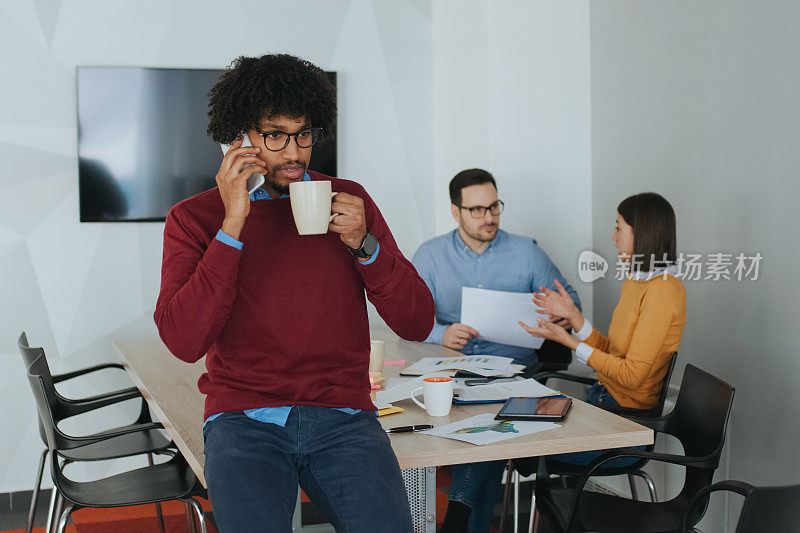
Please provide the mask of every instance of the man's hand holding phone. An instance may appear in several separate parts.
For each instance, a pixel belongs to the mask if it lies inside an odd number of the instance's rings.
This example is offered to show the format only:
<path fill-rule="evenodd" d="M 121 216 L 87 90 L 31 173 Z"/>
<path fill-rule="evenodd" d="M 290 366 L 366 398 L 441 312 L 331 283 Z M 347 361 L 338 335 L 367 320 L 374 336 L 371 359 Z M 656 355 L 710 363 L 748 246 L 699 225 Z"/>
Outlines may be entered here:
<path fill-rule="evenodd" d="M 260 148 L 249 146 L 243 146 L 243 137 L 239 136 L 231 145 L 229 150 L 225 153 L 218 173 L 215 178 L 225 209 L 225 217 L 221 229 L 233 238 L 238 239 L 245 220 L 250 210 L 250 201 L 246 185 L 248 177 L 255 173 L 266 174 L 266 164 L 256 155 L 260 152 Z"/>

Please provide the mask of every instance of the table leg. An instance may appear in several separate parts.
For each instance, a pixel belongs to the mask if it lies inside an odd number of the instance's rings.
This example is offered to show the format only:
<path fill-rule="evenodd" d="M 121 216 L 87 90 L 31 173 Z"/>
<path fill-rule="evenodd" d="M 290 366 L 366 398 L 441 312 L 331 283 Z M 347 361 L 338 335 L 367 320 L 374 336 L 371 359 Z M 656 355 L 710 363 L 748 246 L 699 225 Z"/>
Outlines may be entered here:
<path fill-rule="evenodd" d="M 408 495 L 414 529 L 414 533 L 435 533 L 436 529 L 436 467 L 406 469 L 401 471 Z"/>

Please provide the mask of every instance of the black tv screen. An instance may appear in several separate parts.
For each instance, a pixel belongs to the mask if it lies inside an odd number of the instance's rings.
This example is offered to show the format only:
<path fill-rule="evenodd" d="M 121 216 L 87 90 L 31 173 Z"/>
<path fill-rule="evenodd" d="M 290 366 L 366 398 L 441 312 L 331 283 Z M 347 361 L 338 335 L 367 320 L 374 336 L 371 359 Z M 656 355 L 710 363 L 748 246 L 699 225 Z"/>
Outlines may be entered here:
<path fill-rule="evenodd" d="M 214 180 L 223 155 L 219 145 L 206 133 L 208 122 L 208 92 L 225 70 L 109 67 L 77 67 L 80 221 L 85 222 L 139 221 L 163 221 L 171 207 L 177 202 L 215 186 Z M 336 176 L 336 137 L 314 146 L 309 169 Z M 329 78 L 335 85 L 335 73 L 330 72 Z"/>

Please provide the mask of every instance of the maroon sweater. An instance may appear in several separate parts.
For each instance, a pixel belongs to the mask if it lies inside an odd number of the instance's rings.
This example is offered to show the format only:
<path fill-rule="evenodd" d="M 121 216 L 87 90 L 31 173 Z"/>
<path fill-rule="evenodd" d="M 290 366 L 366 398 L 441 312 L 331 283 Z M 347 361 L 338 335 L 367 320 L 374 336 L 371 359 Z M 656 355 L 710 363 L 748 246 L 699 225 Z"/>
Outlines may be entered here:
<path fill-rule="evenodd" d="M 194 362 L 206 355 L 206 371 L 198 381 L 199 390 L 206 395 L 205 417 L 219 412 L 288 405 L 312 405 L 375 410 L 370 398 L 368 371 L 370 343 L 365 293 L 385 321 L 402 339 L 423 341 L 434 324 L 434 305 L 431 293 L 410 262 L 400 252 L 389 229 L 373 200 L 358 183 L 310 172 L 312 180 L 332 180 L 333 192 L 345 192 L 364 199 L 368 229 L 377 237 L 380 247 L 376 260 L 364 266 L 347 252 L 338 234 L 298 236 L 288 198 L 253 202 L 239 239 L 243 244 L 242 251 L 214 239 L 226 214 L 217 187 L 180 202 L 171 209 L 165 225 L 161 288 L 154 316 L 161 338 L 173 354 L 184 361 Z"/>

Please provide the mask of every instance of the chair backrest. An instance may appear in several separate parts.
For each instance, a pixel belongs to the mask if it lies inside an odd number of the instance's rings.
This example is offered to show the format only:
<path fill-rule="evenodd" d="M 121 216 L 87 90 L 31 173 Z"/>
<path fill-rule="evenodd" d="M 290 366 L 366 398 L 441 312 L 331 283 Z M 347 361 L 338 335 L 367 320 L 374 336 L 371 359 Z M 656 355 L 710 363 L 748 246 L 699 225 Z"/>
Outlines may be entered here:
<path fill-rule="evenodd" d="M 752 487 L 752 491 L 746 497 L 740 516 L 736 531 L 738 533 L 761 533 L 767 531 L 800 531 L 800 485 L 778 487 Z"/>
<path fill-rule="evenodd" d="M 20 337 L 18 344 L 25 363 L 30 362 L 27 366 L 28 379 L 37 405 L 40 433 L 45 443 L 51 450 L 58 449 L 66 450 L 85 445 L 86 441 L 71 437 L 58 429 L 58 422 L 76 414 L 76 410 L 70 406 L 56 390 L 51 372 L 43 348 L 29 348 L 24 332 Z"/>
<path fill-rule="evenodd" d="M 709 466 L 717 468 L 724 441 L 735 390 L 731 385 L 700 369 L 691 364 L 687 364 L 674 409 L 667 417 L 668 423 L 664 431 L 679 439 L 687 456 L 707 457 Z"/>
<path fill-rule="evenodd" d="M 675 407 L 672 412 L 664 418 L 660 430 L 677 438 L 683 446 L 685 455 L 704 459 L 686 467 L 684 486 L 681 491 L 673 500 L 681 505 L 687 505 L 698 492 L 712 484 L 714 473 L 719 464 L 735 390 L 731 385 L 692 365 L 687 363 Z M 709 502 L 707 494 L 697 505 L 692 507 L 687 523 L 696 524 L 704 514 Z"/>
<path fill-rule="evenodd" d="M 756 487 L 744 482 L 733 480 L 729 480 L 713 484 L 700 491 L 693 499 L 693 504 L 699 503 L 711 493 L 719 491 L 730 491 L 740 494 L 745 497 L 735 533 L 756 533 L 780 531 L 800 531 L 800 485 L 796 485 L 773 487 Z M 680 532 L 684 533 L 697 531 L 688 527 L 688 516 L 693 510 L 689 509 Z"/>
<path fill-rule="evenodd" d="M 656 413 L 655 416 L 663 416 L 664 405 L 669 391 L 669 386 L 676 362 L 678 353 L 676 350 L 671 356 L 667 371 L 662 382 L 661 390 L 660 391 L 658 405 L 652 410 Z"/>
<path fill-rule="evenodd" d="M 29 345 L 26 333 L 22 332 L 18 340 L 18 345 L 26 371 L 34 361 L 45 354 L 43 348 L 31 348 Z"/>
<path fill-rule="evenodd" d="M 63 443 L 57 428 L 57 418 L 52 407 L 54 402 L 52 397 L 54 389 L 46 359 L 43 353 L 38 357 L 34 359 L 28 367 L 28 379 L 37 407 L 40 430 L 44 435 L 45 441 L 51 451 L 63 448 L 70 449 L 69 443 Z"/>
<path fill-rule="evenodd" d="M 572 350 L 559 343 L 546 339 L 537 351 L 538 362 L 546 364 L 547 368 L 551 370 L 566 370 L 572 360 Z"/>
<path fill-rule="evenodd" d="M 25 367 L 27 371 L 34 362 L 41 357 L 44 361 L 44 365 L 43 369 L 45 375 L 43 379 L 47 380 L 53 387 L 52 378 L 43 348 L 39 347 L 31 349 L 25 332 L 22 332 L 18 340 L 18 347 Z M 40 415 L 38 422 L 40 438 L 46 447 L 48 444 L 46 432 Z"/>

